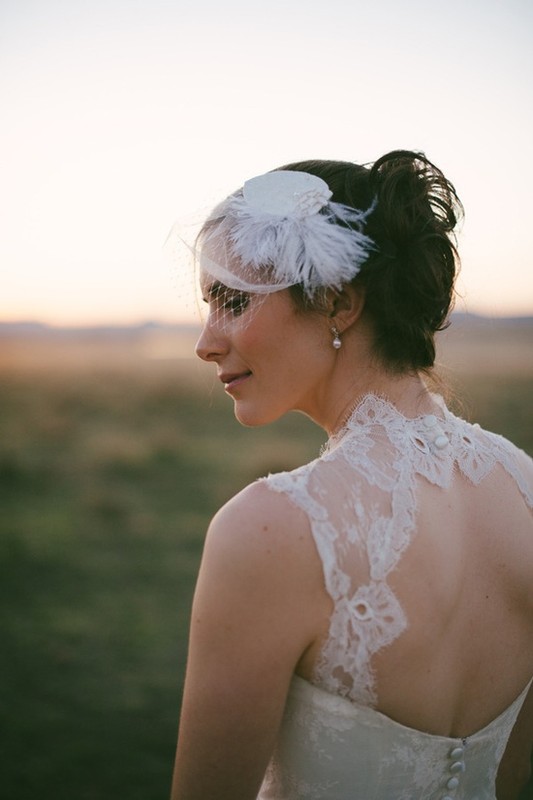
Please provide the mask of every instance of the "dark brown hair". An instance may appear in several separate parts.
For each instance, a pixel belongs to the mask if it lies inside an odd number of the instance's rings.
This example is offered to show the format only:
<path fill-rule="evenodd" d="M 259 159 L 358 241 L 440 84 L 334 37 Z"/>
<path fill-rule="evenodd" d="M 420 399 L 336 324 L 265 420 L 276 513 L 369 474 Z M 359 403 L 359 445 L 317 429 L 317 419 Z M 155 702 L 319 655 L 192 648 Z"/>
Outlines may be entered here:
<path fill-rule="evenodd" d="M 375 248 L 353 282 L 365 288 L 365 313 L 369 315 L 373 323 L 375 352 L 386 367 L 396 372 L 429 369 L 435 361 L 434 333 L 447 327 L 448 315 L 453 305 L 455 276 L 459 261 L 453 237 L 453 231 L 463 210 L 454 188 L 441 171 L 421 153 L 399 150 L 386 154 L 369 167 L 340 161 L 306 161 L 286 165 L 280 169 L 309 172 L 325 180 L 333 193 L 333 201 L 364 210 L 377 200 L 375 209 L 368 218 L 364 231 L 375 242 Z M 305 307 L 306 299 L 301 287 L 291 287 L 292 296 L 299 307 Z"/>

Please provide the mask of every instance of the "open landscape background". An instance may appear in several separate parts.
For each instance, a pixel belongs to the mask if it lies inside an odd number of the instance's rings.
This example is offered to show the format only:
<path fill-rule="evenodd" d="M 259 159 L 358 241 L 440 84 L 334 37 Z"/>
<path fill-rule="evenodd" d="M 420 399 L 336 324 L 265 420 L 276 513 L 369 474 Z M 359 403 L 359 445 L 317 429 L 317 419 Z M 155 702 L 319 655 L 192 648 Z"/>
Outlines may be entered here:
<path fill-rule="evenodd" d="M 191 357 L 196 330 L 152 324 L 126 328 L 58 329 L 32 324 L 0 324 L 0 465 L 2 637 L 0 673 L 2 728 L 2 796 L 10 800 L 118 800 L 157 800 L 168 797 L 186 652 L 188 615 L 205 529 L 214 510 L 247 483 L 269 471 L 291 468 L 315 456 L 326 436 L 307 419 L 295 413 L 264 429 L 244 429 L 233 419 L 232 406 L 207 367 Z M 440 336 L 438 369 L 455 410 L 506 436 L 533 455 L 533 318 L 505 320 L 456 315 L 451 328 Z"/>

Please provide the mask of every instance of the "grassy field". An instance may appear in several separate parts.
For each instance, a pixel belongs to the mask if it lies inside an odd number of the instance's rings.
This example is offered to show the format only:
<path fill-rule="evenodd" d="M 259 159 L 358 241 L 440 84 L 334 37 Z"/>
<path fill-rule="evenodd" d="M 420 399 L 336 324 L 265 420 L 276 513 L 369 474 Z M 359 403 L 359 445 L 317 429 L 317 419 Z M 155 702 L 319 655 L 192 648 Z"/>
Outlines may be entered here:
<path fill-rule="evenodd" d="M 168 797 L 185 657 L 189 609 L 205 528 L 215 509 L 248 482 L 269 471 L 291 468 L 316 455 L 325 435 L 302 416 L 290 415 L 268 429 L 243 429 L 233 420 L 232 405 L 203 366 L 179 355 L 189 348 L 190 341 L 156 330 L 134 336 L 108 337 L 101 335 L 4 337 L 0 342 L 0 480 L 2 592 L 1 711 L 3 718 L 1 795 L 8 800 L 160 800 Z M 444 334 L 440 357 L 444 379 L 462 399 L 462 413 L 509 437 L 533 454 L 531 328 L 474 330 L 459 327 L 455 334 Z"/>

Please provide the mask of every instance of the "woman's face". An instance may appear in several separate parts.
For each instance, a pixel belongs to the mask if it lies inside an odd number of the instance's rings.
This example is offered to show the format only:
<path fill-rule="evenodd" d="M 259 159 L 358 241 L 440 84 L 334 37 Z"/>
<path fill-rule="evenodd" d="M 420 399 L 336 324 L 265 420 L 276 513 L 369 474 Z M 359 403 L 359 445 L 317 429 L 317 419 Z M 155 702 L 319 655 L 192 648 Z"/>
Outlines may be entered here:
<path fill-rule="evenodd" d="M 320 422 L 321 408 L 327 401 L 330 375 L 335 362 L 335 352 L 331 345 L 332 336 L 327 318 L 318 314 L 297 312 L 288 289 L 265 295 L 249 295 L 227 288 L 205 276 L 202 282 L 203 296 L 209 307 L 209 313 L 196 347 L 196 353 L 202 360 L 216 363 L 218 376 L 224 385 L 226 391 L 234 400 L 236 417 L 243 425 L 254 426 L 270 423 L 291 410 L 300 410 Z"/>

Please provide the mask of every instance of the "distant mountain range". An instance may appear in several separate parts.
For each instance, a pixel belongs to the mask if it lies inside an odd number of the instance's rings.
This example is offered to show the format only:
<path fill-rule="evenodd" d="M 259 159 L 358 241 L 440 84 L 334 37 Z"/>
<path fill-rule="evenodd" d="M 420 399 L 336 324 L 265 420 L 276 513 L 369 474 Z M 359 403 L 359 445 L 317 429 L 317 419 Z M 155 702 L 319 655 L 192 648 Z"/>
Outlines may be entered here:
<path fill-rule="evenodd" d="M 0 337 L 37 337 L 58 339 L 65 338 L 95 338 L 99 339 L 114 338 L 128 339 L 142 337 L 148 333 L 157 332 L 167 332 L 189 334 L 193 334 L 201 327 L 195 323 L 183 324 L 168 324 L 149 321 L 143 323 L 128 325 L 57 326 L 50 325 L 35 321 L 24 321 L 4 322 L 0 321 Z M 491 317 L 461 312 L 457 312 L 452 315 L 451 322 L 453 328 L 473 328 L 526 328 L 533 325 L 533 316 L 503 317 Z"/>
<path fill-rule="evenodd" d="M 26 336 L 31 337 L 35 336 L 59 338 L 71 337 L 122 338 L 129 338 L 144 335 L 148 333 L 159 331 L 163 332 L 167 331 L 175 333 L 193 333 L 199 330 L 200 325 L 190 324 L 169 324 L 149 322 L 127 325 L 60 326 L 56 326 L 34 321 L 26 321 L 4 322 L 0 321 L 0 336 Z"/>

